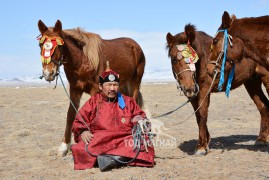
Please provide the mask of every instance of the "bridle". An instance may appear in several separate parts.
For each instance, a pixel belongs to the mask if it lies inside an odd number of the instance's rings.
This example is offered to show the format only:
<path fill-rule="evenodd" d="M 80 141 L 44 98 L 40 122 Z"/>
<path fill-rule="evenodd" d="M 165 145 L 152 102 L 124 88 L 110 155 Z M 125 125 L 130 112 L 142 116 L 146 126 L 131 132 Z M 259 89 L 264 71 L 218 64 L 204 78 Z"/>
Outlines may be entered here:
<path fill-rule="evenodd" d="M 64 43 L 63 39 L 60 37 L 48 37 L 47 35 L 41 36 L 41 33 L 37 38 L 38 41 L 39 39 L 39 45 L 41 48 L 41 59 L 42 63 L 47 64 L 48 64 L 51 62 L 52 62 L 57 66 L 56 70 L 57 68 L 56 76 L 57 76 L 59 68 L 63 63 L 63 59 L 62 46 Z M 58 48 L 60 52 L 60 56 L 59 59 L 56 60 L 53 58 L 52 57 L 56 49 L 57 48 Z M 45 76 L 43 75 L 39 77 L 42 79 Z"/>
<path fill-rule="evenodd" d="M 191 62 L 187 63 L 185 59 L 185 63 L 190 67 L 192 66 L 192 68 L 187 68 L 179 72 L 176 72 L 176 71 L 173 66 L 172 69 L 172 70 L 176 80 L 177 80 L 178 83 L 177 88 L 182 90 L 185 93 L 187 93 L 184 87 L 186 86 L 180 84 L 179 81 L 179 76 L 183 73 L 189 71 L 191 71 L 191 76 L 193 80 L 195 85 L 195 89 L 197 89 L 196 93 L 195 94 L 196 97 L 199 92 L 199 86 L 196 81 L 196 71 L 194 63 L 191 64 Z M 183 44 L 179 45 L 177 45 L 178 53 L 182 53 L 183 54 L 183 52 L 179 50 L 183 49 L 178 47 L 179 46 L 188 46 L 192 52 L 190 53 L 195 53 L 196 57 L 197 56 L 197 60 L 195 62 L 198 60 L 198 57 L 195 51 L 192 48 L 189 44 L 189 42 L 187 45 Z M 177 58 L 178 61 L 180 61 L 186 58 L 183 55 L 182 58 L 181 59 Z"/>
<path fill-rule="evenodd" d="M 56 66 L 56 71 L 57 71 L 55 75 L 56 77 L 56 83 L 55 87 L 56 89 L 59 72 L 60 67 L 63 63 L 63 59 L 62 46 L 64 43 L 63 39 L 60 37 L 49 37 L 45 35 L 41 37 L 40 37 L 41 35 L 40 34 L 37 38 L 39 41 L 39 45 L 41 48 L 41 57 L 42 63 L 48 64 L 51 62 L 53 62 L 57 67 Z M 56 49 L 57 48 L 58 48 L 60 52 L 60 57 L 57 59 L 56 60 L 53 58 L 52 57 Z M 43 75 L 39 77 L 41 79 L 46 76 Z M 50 46 L 47 48 L 46 50 L 46 46 Z"/>
<path fill-rule="evenodd" d="M 214 37 L 215 39 L 216 37 L 217 36 L 219 32 L 224 32 L 224 36 L 222 45 L 222 49 L 217 58 L 215 61 L 207 61 L 207 64 L 214 64 L 216 69 L 216 67 L 221 67 L 221 64 L 220 66 L 219 62 L 223 55 L 225 55 L 225 59 L 227 55 L 227 40 L 225 40 L 225 38 L 226 36 L 228 40 L 231 47 L 233 46 L 232 40 L 232 36 L 228 34 L 228 30 L 226 29 L 221 30 L 223 29 L 219 30 L 218 30 Z M 212 51 L 213 47 L 213 46 L 212 44 L 210 51 Z"/>
<path fill-rule="evenodd" d="M 210 64 L 214 64 L 215 66 L 213 72 L 217 71 L 217 69 L 220 69 L 220 80 L 218 86 L 218 90 L 221 91 L 222 91 L 222 87 L 224 83 L 224 76 L 225 66 L 227 58 L 227 54 L 228 44 L 229 43 L 232 48 L 233 45 L 232 40 L 232 36 L 228 34 L 228 29 L 222 29 L 218 30 L 214 38 L 216 38 L 216 37 L 219 32 L 223 32 L 224 34 L 222 45 L 222 49 L 220 53 L 218 55 L 217 60 L 213 61 L 209 61 L 206 63 Z M 228 82 L 226 88 L 226 94 L 228 98 L 229 96 L 230 90 L 232 81 L 233 79 L 235 69 L 235 65 L 231 60 L 231 64 L 233 64 L 233 67 L 229 74 L 228 78 Z M 223 57 L 222 63 L 220 66 L 219 62 L 222 57 Z M 211 52 L 213 49 L 213 43 L 210 50 Z"/>
<path fill-rule="evenodd" d="M 178 80 L 178 76 L 183 73 L 187 71 L 191 71 L 192 70 L 188 68 L 183 70 L 178 73 L 176 73 L 176 72 L 173 67 L 173 72 L 176 78 L 176 80 Z M 192 72 L 192 74 L 196 74 L 194 73 Z"/>

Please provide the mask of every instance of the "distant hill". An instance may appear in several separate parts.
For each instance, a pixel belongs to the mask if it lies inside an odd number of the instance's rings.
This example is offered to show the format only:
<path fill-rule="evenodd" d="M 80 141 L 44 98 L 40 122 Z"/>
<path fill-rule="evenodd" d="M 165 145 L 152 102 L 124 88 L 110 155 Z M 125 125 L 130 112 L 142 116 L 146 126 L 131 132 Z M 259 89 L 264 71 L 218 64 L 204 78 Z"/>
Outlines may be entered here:
<path fill-rule="evenodd" d="M 16 82 L 24 82 L 24 81 L 17 78 L 15 78 L 9 81 Z"/>

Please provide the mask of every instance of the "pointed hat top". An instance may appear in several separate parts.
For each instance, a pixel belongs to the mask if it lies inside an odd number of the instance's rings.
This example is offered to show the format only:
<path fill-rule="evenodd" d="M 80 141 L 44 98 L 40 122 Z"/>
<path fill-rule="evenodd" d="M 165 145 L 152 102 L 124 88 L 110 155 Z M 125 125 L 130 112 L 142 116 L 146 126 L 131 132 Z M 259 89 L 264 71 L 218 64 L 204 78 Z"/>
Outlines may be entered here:
<path fill-rule="evenodd" d="M 106 66 L 107 66 L 105 71 L 101 73 L 101 75 L 99 77 L 99 83 L 103 84 L 105 82 L 112 82 L 114 81 L 119 82 L 119 74 L 118 74 L 112 70 L 110 68 L 109 61 L 106 62 Z"/>
<path fill-rule="evenodd" d="M 111 70 L 109 65 L 109 61 L 107 61 L 106 64 L 107 68 L 106 66 L 106 71 L 107 71 Z"/>

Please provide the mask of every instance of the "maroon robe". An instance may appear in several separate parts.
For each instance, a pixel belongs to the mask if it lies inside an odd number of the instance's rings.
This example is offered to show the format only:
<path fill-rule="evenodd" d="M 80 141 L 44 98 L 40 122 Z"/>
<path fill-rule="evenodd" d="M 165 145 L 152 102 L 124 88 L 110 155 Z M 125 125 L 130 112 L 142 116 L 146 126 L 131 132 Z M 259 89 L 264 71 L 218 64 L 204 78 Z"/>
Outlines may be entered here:
<path fill-rule="evenodd" d="M 136 153 L 133 149 L 133 145 L 132 128 L 134 124 L 131 120 L 134 116 L 140 115 L 144 118 L 146 118 L 145 114 L 131 97 L 122 95 L 126 106 L 122 110 L 118 104 L 117 99 L 113 102 L 108 102 L 107 98 L 101 94 L 97 94 L 89 99 L 80 110 L 79 113 L 83 118 L 89 127 L 91 132 L 94 136 L 89 143 L 88 148 L 89 152 L 96 155 L 106 154 L 123 156 L 131 158 L 135 157 Z M 79 115 L 77 115 L 72 127 L 72 131 L 74 135 L 74 139 L 77 144 L 72 145 L 71 149 L 74 157 L 74 166 L 75 170 L 92 168 L 96 162 L 96 157 L 89 154 L 85 149 L 85 143 L 81 139 L 80 135 L 83 131 L 88 130 L 86 126 Z M 142 150 L 138 155 L 136 160 L 128 164 L 129 165 L 143 166 L 152 167 L 154 164 L 154 146 L 148 146 L 148 152 Z"/>

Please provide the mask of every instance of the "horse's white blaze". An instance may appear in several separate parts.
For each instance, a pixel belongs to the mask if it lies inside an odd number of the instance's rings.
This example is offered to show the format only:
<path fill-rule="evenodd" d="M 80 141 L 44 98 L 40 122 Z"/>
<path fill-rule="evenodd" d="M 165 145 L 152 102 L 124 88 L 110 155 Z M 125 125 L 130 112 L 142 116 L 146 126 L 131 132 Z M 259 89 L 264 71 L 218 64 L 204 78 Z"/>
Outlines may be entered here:
<path fill-rule="evenodd" d="M 46 78 L 47 77 L 50 75 L 50 72 L 47 68 L 47 67 L 43 69 L 43 74 Z"/>
<path fill-rule="evenodd" d="M 58 155 L 61 156 L 65 156 L 67 154 L 68 150 L 70 147 L 70 143 L 68 144 L 65 143 L 63 141 L 58 149 Z"/>

